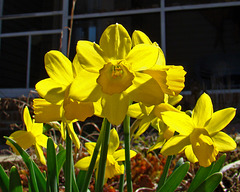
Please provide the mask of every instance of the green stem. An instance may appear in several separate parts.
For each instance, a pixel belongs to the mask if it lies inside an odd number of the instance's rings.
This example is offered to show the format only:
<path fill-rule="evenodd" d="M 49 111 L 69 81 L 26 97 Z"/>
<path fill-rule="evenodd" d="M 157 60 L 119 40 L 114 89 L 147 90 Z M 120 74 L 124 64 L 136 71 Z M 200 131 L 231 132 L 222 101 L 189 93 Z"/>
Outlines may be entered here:
<path fill-rule="evenodd" d="M 119 188 L 119 192 L 123 192 L 124 190 L 124 174 L 123 174 L 121 175 L 120 176 Z"/>
<path fill-rule="evenodd" d="M 72 165 L 72 142 L 68 133 L 68 131 L 65 132 L 67 132 L 66 135 L 66 160 L 65 167 L 66 165 L 65 172 L 65 190 L 69 192 L 72 192 L 72 170 L 73 172 Z M 67 124 L 66 126 L 68 126 Z"/>
<path fill-rule="evenodd" d="M 106 118 L 105 127 L 105 131 L 103 137 L 103 141 L 101 147 L 100 157 L 98 171 L 96 172 L 98 172 L 96 184 L 96 192 L 102 192 L 103 190 L 104 181 L 105 177 L 105 172 L 107 156 L 108 150 L 109 138 L 111 125 Z"/>
<path fill-rule="evenodd" d="M 159 181 L 158 186 L 156 191 L 157 191 L 162 187 L 166 180 L 170 166 L 173 156 L 171 155 L 167 157 L 167 159 L 166 163 L 164 167 L 164 169 Z"/>
<path fill-rule="evenodd" d="M 103 140 L 103 138 L 106 128 L 105 123 L 106 125 L 106 119 L 104 119 L 102 123 L 101 131 L 100 132 L 96 145 L 94 149 L 94 151 L 92 155 L 91 161 L 83 183 L 83 185 L 81 189 L 81 192 L 87 192 L 88 186 L 89 186 L 92 175 L 95 165 L 96 160 L 98 156 L 99 150 Z"/>
<path fill-rule="evenodd" d="M 124 133 L 125 150 L 125 160 L 126 170 L 127 186 L 127 190 L 128 192 L 132 192 L 133 191 L 132 182 L 131 173 L 131 169 L 130 152 L 130 117 L 128 116 L 126 116 L 123 123 Z"/>

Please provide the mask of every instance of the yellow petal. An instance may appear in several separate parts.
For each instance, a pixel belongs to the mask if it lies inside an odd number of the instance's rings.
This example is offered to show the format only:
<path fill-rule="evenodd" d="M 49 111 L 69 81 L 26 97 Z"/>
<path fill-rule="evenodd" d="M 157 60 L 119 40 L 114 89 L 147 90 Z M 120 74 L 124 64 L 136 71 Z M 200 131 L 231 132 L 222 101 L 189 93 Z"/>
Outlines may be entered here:
<path fill-rule="evenodd" d="M 115 128 L 113 128 L 112 130 L 111 128 L 109 140 L 108 150 L 108 154 L 112 155 L 117 149 L 119 146 L 119 137 L 117 132 Z"/>
<path fill-rule="evenodd" d="M 180 111 L 171 105 L 166 103 L 162 103 L 160 104 L 155 106 L 154 111 L 154 115 L 160 118 L 161 120 L 162 118 L 162 112 L 167 111 L 169 111 L 180 112 Z"/>
<path fill-rule="evenodd" d="M 182 100 L 183 96 L 182 95 L 178 95 L 176 96 L 169 96 L 168 99 L 168 103 L 173 106 L 180 102 Z"/>
<path fill-rule="evenodd" d="M 210 166 L 212 162 L 216 160 L 216 156 L 218 153 L 213 143 L 213 141 L 210 137 L 205 129 L 200 128 L 196 128 L 192 133 L 190 136 L 190 139 L 192 146 L 193 151 L 199 162 L 200 166 L 206 167 Z"/>
<path fill-rule="evenodd" d="M 181 92 L 184 87 L 185 77 L 186 72 L 184 70 L 182 66 L 169 66 L 165 67 L 161 67 L 160 69 L 156 70 L 149 69 L 144 71 L 146 73 L 152 76 L 158 83 L 162 89 L 165 94 L 168 94 L 173 96 L 177 95 Z"/>
<path fill-rule="evenodd" d="M 145 44 L 140 44 L 136 46 L 129 52 L 129 53 L 126 58 L 127 64 L 128 62 L 131 66 L 132 71 L 141 71 L 146 70 L 154 66 L 155 65 L 158 58 L 159 52 L 158 48 L 154 46 Z"/>
<path fill-rule="evenodd" d="M 98 45 L 94 43 L 88 41 L 84 41 L 80 40 L 82 41 L 78 41 L 76 49 L 79 62 L 81 65 L 81 67 L 90 72 L 93 72 L 98 73 L 98 71 L 102 68 L 105 63 L 105 61 L 101 55 L 96 49 L 95 47 L 98 47 L 96 48 L 100 49 Z"/>
<path fill-rule="evenodd" d="M 100 40 L 99 44 L 102 49 L 109 59 L 110 58 L 116 60 L 125 58 L 126 56 L 129 52 L 131 48 L 131 39 L 126 29 L 120 24 L 113 24 L 106 28 L 101 37 Z"/>
<path fill-rule="evenodd" d="M 203 128 L 210 119 L 211 118 L 212 118 L 213 111 L 213 107 L 211 99 L 206 93 L 203 93 L 198 100 L 195 107 L 193 111 L 192 117 L 196 127 L 201 128 Z"/>
<path fill-rule="evenodd" d="M 178 132 L 183 135 L 188 135 L 192 132 L 194 127 L 191 117 L 184 113 L 175 112 L 171 111 L 161 112 L 162 116 L 162 118 L 165 124 L 172 128 Z"/>
<path fill-rule="evenodd" d="M 100 74 L 97 80 L 97 82 L 101 87 L 103 92 L 111 95 L 117 93 L 121 93 L 125 90 L 132 85 L 132 80 L 134 79 L 134 75 L 130 72 L 129 71 L 122 61 L 114 61 L 117 63 L 112 62 L 105 64 L 103 68 L 99 71 Z"/>
<path fill-rule="evenodd" d="M 26 149 L 30 147 L 34 144 L 35 144 L 35 139 L 31 133 L 26 131 L 18 130 L 20 131 L 16 131 L 9 136 L 9 138 L 13 139 L 17 144 L 25 150 Z M 14 146 L 8 141 L 5 143 L 12 147 L 13 151 L 18 154 L 19 154 Z"/>
<path fill-rule="evenodd" d="M 36 138 L 36 143 L 41 146 L 45 148 L 47 148 L 47 143 L 48 137 L 46 135 L 42 134 L 40 136 L 39 134 Z"/>
<path fill-rule="evenodd" d="M 92 155 L 94 151 L 96 144 L 95 142 L 87 142 L 86 144 L 85 142 L 85 147 L 86 147 L 89 154 Z"/>
<path fill-rule="evenodd" d="M 73 125 L 72 123 L 68 123 L 67 126 L 67 130 L 71 139 L 75 145 L 79 150 L 80 147 L 80 142 L 78 137 L 74 130 Z"/>
<path fill-rule="evenodd" d="M 59 104 L 52 104 L 45 100 L 46 99 L 40 99 L 38 98 L 33 100 L 33 105 L 35 116 L 35 118 L 36 122 L 47 123 L 47 122 L 56 121 L 60 121 L 62 117 L 61 118 L 62 114 L 61 105 Z"/>
<path fill-rule="evenodd" d="M 193 152 L 192 145 L 188 145 L 185 149 L 185 154 L 187 158 L 190 162 L 194 163 L 198 162 L 198 160 L 194 153 Z"/>
<path fill-rule="evenodd" d="M 128 108 L 129 103 L 129 99 L 127 95 L 120 94 L 116 94 L 110 95 L 104 94 L 102 100 L 102 109 L 103 107 L 102 115 L 107 118 L 110 123 L 114 125 L 120 125 L 124 119 L 126 115 Z"/>
<path fill-rule="evenodd" d="M 159 54 L 158 58 L 156 62 L 156 66 L 155 65 L 152 69 L 153 71 L 155 67 L 158 68 L 159 65 L 161 67 L 166 66 L 166 62 L 164 54 L 162 50 L 158 45 L 157 43 L 153 43 L 153 46 L 156 46 L 158 48 Z"/>
<path fill-rule="evenodd" d="M 69 98 L 68 98 L 64 100 L 64 108 L 65 112 L 64 115 L 67 120 L 72 120 L 76 119 L 80 121 L 85 121 L 86 118 L 93 116 L 94 112 L 94 107 L 92 102 L 81 102 L 75 101 Z"/>
<path fill-rule="evenodd" d="M 61 103 L 63 101 L 65 93 L 65 91 L 67 87 L 65 85 L 58 83 L 54 81 L 50 78 L 48 78 L 43 80 L 42 80 L 37 83 L 35 87 L 38 94 L 49 102 L 53 103 L 54 104 Z"/>
<path fill-rule="evenodd" d="M 73 81 L 73 70 L 71 61 L 64 55 L 60 52 L 55 50 L 52 50 L 45 54 L 44 61 L 46 70 L 50 78 L 54 81 L 64 85 L 67 86 Z"/>
<path fill-rule="evenodd" d="M 94 110 L 94 115 L 98 116 L 99 117 L 103 118 L 102 111 L 101 99 L 100 98 L 97 102 L 93 102 Z"/>
<path fill-rule="evenodd" d="M 147 44 L 152 45 L 152 43 L 148 36 L 144 33 L 142 31 L 136 30 L 135 30 L 132 35 L 132 39 L 133 47 L 139 44 Z"/>
<path fill-rule="evenodd" d="M 156 142 L 153 146 L 149 148 L 148 152 L 151 151 L 161 148 L 166 141 L 166 140 L 163 135 L 164 134 L 160 135 L 159 136 Z"/>
<path fill-rule="evenodd" d="M 87 70 L 82 70 L 80 74 L 76 77 L 72 84 L 70 88 L 69 95 L 69 97 L 73 99 L 74 100 L 89 102 L 96 102 L 100 97 L 102 93 L 101 88 L 101 86 L 97 84 L 96 80 L 98 77 L 98 73 L 94 73 L 86 71 Z"/>
<path fill-rule="evenodd" d="M 119 162 L 121 161 L 125 161 L 125 149 L 122 149 L 115 151 L 113 154 L 114 159 Z M 131 150 L 130 151 L 130 158 L 134 157 L 134 155 L 135 157 L 137 153 L 135 151 Z"/>
<path fill-rule="evenodd" d="M 35 146 L 35 150 L 36 154 L 40 161 L 43 165 L 46 165 L 46 161 L 45 157 L 43 153 L 43 149 L 37 144 Z"/>
<path fill-rule="evenodd" d="M 115 176 L 116 175 L 120 175 L 124 173 L 123 171 L 122 173 L 122 169 L 121 167 L 118 163 L 113 157 L 112 155 L 108 155 L 107 158 L 105 173 L 105 178 L 108 179 L 106 178 L 111 178 Z"/>
<path fill-rule="evenodd" d="M 35 123 L 34 121 L 31 132 L 35 138 L 43 133 L 43 123 Z"/>
<path fill-rule="evenodd" d="M 208 131 L 210 135 L 218 132 L 227 126 L 231 121 L 234 117 L 236 113 L 236 109 L 234 108 L 228 108 L 224 109 L 217 111 L 213 113 L 212 118 L 207 125 L 206 128 Z"/>
<path fill-rule="evenodd" d="M 76 54 L 73 60 L 73 76 L 74 78 L 79 74 L 82 69 L 83 71 L 83 68 L 80 63 L 78 59 L 78 58 L 77 54 Z"/>
<path fill-rule="evenodd" d="M 219 132 L 213 136 L 212 135 L 212 139 L 218 151 L 223 152 L 230 151 L 234 150 L 237 146 L 236 143 L 230 136 L 223 132 Z"/>
<path fill-rule="evenodd" d="M 139 119 L 143 118 L 144 114 L 143 114 L 140 106 L 139 103 L 134 103 L 136 104 L 133 104 L 129 106 L 127 114 L 131 117 Z"/>
<path fill-rule="evenodd" d="M 180 135 L 176 135 L 176 136 L 171 137 L 163 146 L 161 150 L 161 152 L 162 154 L 167 156 L 170 155 L 175 155 L 182 151 L 186 147 L 190 144 L 190 140 L 189 136 Z"/>
<path fill-rule="evenodd" d="M 161 89 L 161 88 L 155 80 L 148 75 L 143 73 L 137 73 L 134 75 L 136 75 L 133 81 L 133 85 L 126 90 L 127 93 L 129 93 L 129 95 L 132 101 L 141 102 L 147 106 L 160 104 L 164 99 L 164 95 Z"/>
<path fill-rule="evenodd" d="M 169 127 L 168 127 L 163 131 L 164 133 L 163 134 L 165 139 L 168 140 L 174 135 L 175 131 L 175 130 Z"/>
<path fill-rule="evenodd" d="M 61 135 L 64 141 L 66 138 L 66 129 L 67 123 L 63 121 L 61 121 L 61 128 L 60 129 Z"/>
<path fill-rule="evenodd" d="M 30 113 L 28 107 L 27 106 L 24 108 L 24 112 L 23 116 L 24 122 L 26 126 L 28 132 L 31 132 L 33 124 L 32 119 L 30 115 Z"/>
<path fill-rule="evenodd" d="M 87 171 L 90 164 L 91 158 L 91 156 L 86 156 L 88 157 L 85 157 L 79 160 L 75 165 L 75 167 L 79 168 L 81 170 L 86 170 Z"/>
<path fill-rule="evenodd" d="M 134 137 L 135 139 L 137 138 L 147 130 L 150 125 L 152 120 L 153 120 L 154 116 L 147 116 L 141 120 L 139 126 L 139 128 Z"/>

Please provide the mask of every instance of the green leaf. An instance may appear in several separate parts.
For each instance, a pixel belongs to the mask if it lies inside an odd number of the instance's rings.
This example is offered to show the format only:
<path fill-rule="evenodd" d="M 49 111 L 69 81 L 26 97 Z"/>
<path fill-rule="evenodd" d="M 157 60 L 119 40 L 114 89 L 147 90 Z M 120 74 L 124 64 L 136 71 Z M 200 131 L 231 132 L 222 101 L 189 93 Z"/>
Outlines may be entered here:
<path fill-rule="evenodd" d="M 79 190 L 80 192 L 84 183 L 84 181 L 87 171 L 81 170 L 80 170 L 77 176 L 76 182 Z"/>
<path fill-rule="evenodd" d="M 173 170 L 173 172 L 180 166 L 183 164 L 184 164 L 184 160 L 182 156 L 177 162 Z"/>
<path fill-rule="evenodd" d="M 212 173 L 220 172 L 221 169 L 224 163 L 226 158 L 226 154 L 223 154 L 215 163 L 212 169 L 210 174 L 208 175 L 214 174 Z"/>
<path fill-rule="evenodd" d="M 72 177 L 72 191 L 75 192 L 79 192 L 78 187 L 76 181 L 75 173 L 74 168 L 73 166 Z"/>
<path fill-rule="evenodd" d="M 194 189 L 194 192 L 213 192 L 217 187 L 221 181 L 222 179 L 222 173 L 218 172 L 216 173 L 215 173 L 210 176 L 199 186 L 198 187 L 195 191 Z"/>
<path fill-rule="evenodd" d="M 214 164 L 213 162 L 211 165 L 212 166 L 207 167 L 203 167 L 201 166 L 198 170 L 194 178 L 191 183 L 190 188 L 189 186 L 188 192 L 193 192 L 200 184 L 201 186 L 202 181 L 203 183 L 205 179 L 209 176 Z"/>
<path fill-rule="evenodd" d="M 30 162 L 29 165 L 31 168 L 29 168 L 30 174 L 30 179 L 31 187 L 33 192 L 39 192 L 36 178 L 35 173 L 33 166 L 33 161 L 28 161 Z"/>
<path fill-rule="evenodd" d="M 56 153 L 53 141 L 51 138 L 48 138 L 47 145 L 47 165 L 48 171 L 47 180 L 48 188 L 49 186 L 51 192 L 56 192 L 58 191 L 57 180 L 57 164 Z"/>
<path fill-rule="evenodd" d="M 0 187 L 2 190 L 3 191 L 8 191 L 9 189 L 9 178 L 7 174 L 5 172 L 2 166 L 0 164 Z"/>
<path fill-rule="evenodd" d="M 14 146 L 18 151 L 21 156 L 22 156 L 23 160 L 28 168 L 29 170 L 33 167 L 35 174 L 38 186 L 39 191 L 44 192 L 46 192 L 46 180 L 42 173 L 38 167 L 35 163 L 30 157 L 16 142 L 10 138 L 5 136 L 4 138 L 8 140 L 10 143 L 14 145 Z M 33 166 L 31 166 L 31 161 L 32 163 Z"/>
<path fill-rule="evenodd" d="M 9 192 L 21 192 L 23 191 L 21 183 L 21 180 L 18 172 L 15 166 L 13 166 L 10 171 L 9 187 Z"/>
<path fill-rule="evenodd" d="M 43 133 L 47 132 L 53 127 L 51 125 L 47 124 L 43 124 Z"/>
<path fill-rule="evenodd" d="M 167 178 L 168 172 L 171 164 L 172 158 L 173 160 L 173 155 L 169 155 L 167 158 L 164 168 L 164 169 L 158 183 L 157 191 L 163 186 Z"/>
<path fill-rule="evenodd" d="M 57 179 L 59 177 L 61 169 L 63 166 L 66 159 L 66 150 L 64 149 L 60 151 L 57 155 Z"/>
<path fill-rule="evenodd" d="M 182 181 L 186 175 L 190 166 L 190 163 L 188 162 L 186 162 L 180 166 L 171 174 L 163 185 L 159 190 L 156 191 L 158 192 L 174 192 L 174 191 Z"/>

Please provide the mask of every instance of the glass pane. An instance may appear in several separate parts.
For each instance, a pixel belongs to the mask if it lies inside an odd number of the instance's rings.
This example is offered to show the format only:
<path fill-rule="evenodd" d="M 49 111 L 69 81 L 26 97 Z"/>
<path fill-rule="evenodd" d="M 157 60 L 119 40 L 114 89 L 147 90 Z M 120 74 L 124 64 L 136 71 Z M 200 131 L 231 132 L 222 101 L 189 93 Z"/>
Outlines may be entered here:
<path fill-rule="evenodd" d="M 76 52 L 76 47 L 73 45 L 76 45 L 78 40 L 88 40 L 93 41 L 98 43 L 101 36 L 101 35 L 105 29 L 107 27 L 111 24 L 118 23 L 123 25 L 127 30 L 131 37 L 133 31 L 136 30 L 140 30 L 142 31 L 149 36 L 149 38 L 154 42 L 158 42 L 160 45 L 160 14 L 156 13 L 154 14 L 143 14 L 128 16 L 115 17 L 107 18 L 96 19 L 82 20 L 75 20 L 74 23 L 71 46 L 71 58 L 74 58 L 73 57 Z"/>
<path fill-rule="evenodd" d="M 55 34 L 57 35 L 50 35 L 34 36 L 32 37 L 31 56 L 30 78 L 30 87 L 34 88 L 36 83 L 41 80 L 49 77 L 46 72 L 44 64 L 44 56 L 48 51 L 53 50 L 59 50 L 60 46 L 60 41 L 61 35 L 59 34 Z"/>
<path fill-rule="evenodd" d="M 86 0 L 82 1 L 76 1 L 75 14 L 89 13 L 104 12 L 127 10 L 143 9 L 148 8 L 154 8 L 159 7 L 160 1 L 161 0 L 130 0 L 132 1 L 126 0 L 117 0 L 113 1 L 105 0 Z M 72 6 L 72 3 L 70 0 L 69 8 L 73 7 Z"/>
<path fill-rule="evenodd" d="M 6 0 L 4 1 L 3 10 L 3 15 L 16 14 L 28 13 L 39 12 L 44 12 L 53 11 L 62 10 L 62 0 L 21 0 Z"/>
<path fill-rule="evenodd" d="M 27 31 L 44 30 L 57 29 L 61 28 L 62 17 L 60 16 L 53 16 L 51 17 L 44 17 L 28 18 L 22 19 L 4 20 L 2 22 L 2 33 L 18 32 L 23 31 Z"/>
<path fill-rule="evenodd" d="M 26 82 L 27 60 L 27 50 L 28 44 L 27 37 L 18 37 L 16 38 L 2 38 L 1 40 L 0 55 L 0 87 L 3 88 L 21 88 L 26 87 Z"/>
<path fill-rule="evenodd" d="M 236 2 L 240 0 L 180 0 L 182 1 L 176 0 L 165 0 L 165 6 L 174 6 L 189 5 L 204 4 L 214 3 L 227 2 Z"/>
<path fill-rule="evenodd" d="M 166 14 L 167 54 L 167 64 L 178 64 L 183 65 L 188 73 L 186 77 L 186 90 L 198 91 L 208 89 L 217 89 L 240 88 L 240 67 L 239 63 L 240 59 L 240 35 L 239 31 L 240 27 L 239 18 L 239 7 L 231 7 L 227 8 L 208 9 L 189 11 L 169 12 Z"/>

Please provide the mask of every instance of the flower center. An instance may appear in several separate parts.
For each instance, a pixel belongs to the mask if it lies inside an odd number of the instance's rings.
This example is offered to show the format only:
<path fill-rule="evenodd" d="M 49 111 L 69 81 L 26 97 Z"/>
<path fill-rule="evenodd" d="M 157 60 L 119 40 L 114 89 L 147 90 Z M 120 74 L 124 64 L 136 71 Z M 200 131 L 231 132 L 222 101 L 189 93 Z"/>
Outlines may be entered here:
<path fill-rule="evenodd" d="M 210 166 L 212 162 L 216 160 L 215 158 L 218 152 L 216 149 L 212 139 L 208 133 L 206 129 L 202 128 L 195 128 L 191 134 L 190 135 L 190 140 L 192 145 L 193 151 L 199 161 L 200 165 L 206 167 Z"/>
<path fill-rule="evenodd" d="M 99 70 L 99 76 L 97 80 L 97 83 L 102 87 L 102 91 L 107 94 L 111 94 L 110 95 L 117 93 L 121 93 L 125 90 L 132 85 L 132 80 L 134 79 L 134 75 L 130 72 L 126 65 L 125 60 L 114 60 L 105 64 L 103 68 Z"/>
<path fill-rule="evenodd" d="M 120 65 L 118 63 L 115 67 L 115 65 L 112 66 L 112 76 L 114 79 L 118 77 L 122 77 L 123 75 L 123 71 Z"/>

